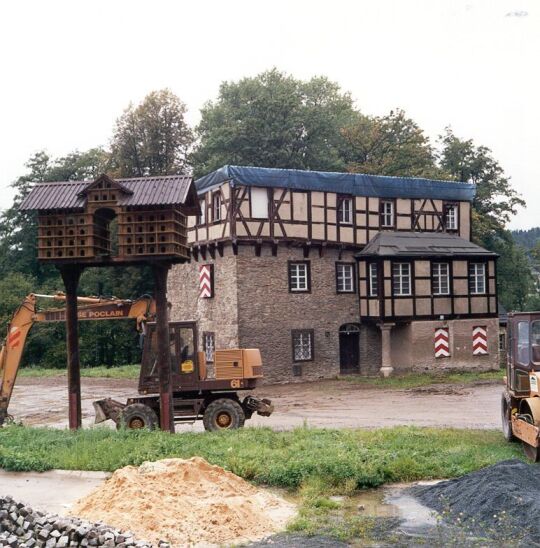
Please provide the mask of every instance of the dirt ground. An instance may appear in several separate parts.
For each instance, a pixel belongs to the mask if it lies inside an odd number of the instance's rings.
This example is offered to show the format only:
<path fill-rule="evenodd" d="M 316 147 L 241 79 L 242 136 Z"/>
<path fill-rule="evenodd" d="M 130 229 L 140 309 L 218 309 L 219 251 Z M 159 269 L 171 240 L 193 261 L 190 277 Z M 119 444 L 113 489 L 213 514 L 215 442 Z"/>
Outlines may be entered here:
<path fill-rule="evenodd" d="M 373 428 L 403 425 L 491 429 L 499 429 L 500 383 L 468 385 L 434 385 L 417 389 L 399 390 L 375 389 L 351 382 L 339 380 L 330 380 L 308 383 L 264 386 L 254 391 L 258 396 L 270 398 L 275 405 L 275 413 L 268 418 L 255 415 L 245 426 L 268 426 L 278 430 L 289 429 L 306 424 L 315 427 L 342 428 Z M 15 419 L 27 425 L 61 427 L 67 426 L 67 381 L 65 376 L 45 378 L 19 378 L 15 387 L 9 411 Z M 128 396 L 137 394 L 137 382 L 133 380 L 82 378 L 82 399 L 83 425 L 90 426 L 94 420 L 93 401 L 106 397 L 124 401 Z M 177 431 L 202 430 L 201 420 L 191 425 L 177 425 Z"/>

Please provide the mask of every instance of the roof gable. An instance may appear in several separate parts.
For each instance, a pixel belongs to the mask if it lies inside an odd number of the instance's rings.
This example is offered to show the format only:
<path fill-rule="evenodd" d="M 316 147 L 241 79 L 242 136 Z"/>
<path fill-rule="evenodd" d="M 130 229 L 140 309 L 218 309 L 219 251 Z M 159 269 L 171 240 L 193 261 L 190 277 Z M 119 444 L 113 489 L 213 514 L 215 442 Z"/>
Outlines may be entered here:
<path fill-rule="evenodd" d="M 182 206 L 189 213 L 197 214 L 199 207 L 193 177 L 185 175 L 155 176 L 115 179 L 103 175 L 92 181 L 73 181 L 37 183 L 23 201 L 19 209 L 23 211 L 74 210 L 82 210 L 86 207 L 87 193 L 101 183 L 114 185 L 120 190 L 117 201 L 118 206 L 142 207 L 147 206 Z"/>
<path fill-rule="evenodd" d="M 127 194 L 133 194 L 133 192 L 117 181 L 105 174 L 101 174 L 101 175 L 82 190 L 79 194 L 81 196 L 86 196 L 89 191 L 96 189 L 111 189 L 113 188 Z"/>

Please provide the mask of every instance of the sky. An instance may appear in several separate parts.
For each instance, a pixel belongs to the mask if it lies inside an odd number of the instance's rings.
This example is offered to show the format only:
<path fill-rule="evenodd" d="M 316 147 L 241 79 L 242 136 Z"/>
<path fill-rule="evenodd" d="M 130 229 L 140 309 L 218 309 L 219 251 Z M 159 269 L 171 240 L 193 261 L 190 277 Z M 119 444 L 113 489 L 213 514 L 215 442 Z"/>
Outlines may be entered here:
<path fill-rule="evenodd" d="M 457 136 L 488 146 L 528 205 L 511 222 L 510 228 L 540 227 L 540 171 L 538 130 L 540 126 L 540 2 L 533 0 L 292 0 L 191 0 L 19 0 L 0 3 L 0 208 L 9 207 L 14 196 L 9 184 L 25 171 L 24 164 L 34 152 L 44 149 L 54 157 L 108 143 L 116 119 L 130 102 L 139 103 L 149 91 L 168 87 L 187 104 L 189 122 L 196 125 L 202 104 L 217 97 L 220 82 L 250 76 L 275 67 L 302 79 L 324 74 L 350 92 L 364 114 L 382 115 L 401 107 L 435 140 L 449 124 Z"/>

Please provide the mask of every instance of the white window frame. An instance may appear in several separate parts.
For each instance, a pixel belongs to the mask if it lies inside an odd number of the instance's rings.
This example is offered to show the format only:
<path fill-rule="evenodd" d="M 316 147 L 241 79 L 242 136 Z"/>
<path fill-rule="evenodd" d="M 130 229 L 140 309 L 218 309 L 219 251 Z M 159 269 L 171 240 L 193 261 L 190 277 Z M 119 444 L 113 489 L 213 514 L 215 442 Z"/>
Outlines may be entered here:
<path fill-rule="evenodd" d="M 340 224 L 345 225 L 349 225 L 353 224 L 353 198 L 343 198 L 340 203 L 338 211 L 338 220 Z"/>
<path fill-rule="evenodd" d="M 369 284 L 368 292 L 370 297 L 378 297 L 378 263 L 368 263 L 368 286 Z"/>
<path fill-rule="evenodd" d="M 212 194 L 212 221 L 215 222 L 221 221 L 221 194 L 219 191 Z"/>
<path fill-rule="evenodd" d="M 458 213 L 456 204 L 446 204 L 445 221 L 447 230 L 458 230 Z"/>
<path fill-rule="evenodd" d="M 337 262 L 336 265 L 336 289 L 337 293 L 355 293 L 355 269 L 354 264 L 346 263 L 341 263 Z"/>
<path fill-rule="evenodd" d="M 412 296 L 411 263 L 409 262 L 394 262 L 392 265 L 392 290 L 394 296 Z"/>
<path fill-rule="evenodd" d="M 482 295 L 486 294 L 486 263 L 482 262 L 470 262 L 469 265 L 469 291 L 471 295 Z"/>
<path fill-rule="evenodd" d="M 252 218 L 263 219 L 267 219 L 269 216 L 269 207 L 268 192 L 267 188 L 259 187 L 250 187 L 251 210 L 251 214 Z"/>
<path fill-rule="evenodd" d="M 309 263 L 305 262 L 295 262 L 293 261 L 288 263 L 289 290 L 294 293 L 303 292 L 310 292 L 310 272 Z"/>
<path fill-rule="evenodd" d="M 302 362 L 313 361 L 314 357 L 314 331 L 305 329 L 307 330 L 292 330 L 292 337 L 293 362 Z"/>
<path fill-rule="evenodd" d="M 198 201 L 201 209 L 201 214 L 199 218 L 199 224 L 202 225 L 206 224 L 206 198 L 204 197 Z"/>
<path fill-rule="evenodd" d="M 381 227 L 386 228 L 394 228 L 394 200 L 381 200 Z"/>
<path fill-rule="evenodd" d="M 450 295 L 450 267 L 448 262 L 434 262 L 432 268 L 432 285 L 433 295 Z"/>

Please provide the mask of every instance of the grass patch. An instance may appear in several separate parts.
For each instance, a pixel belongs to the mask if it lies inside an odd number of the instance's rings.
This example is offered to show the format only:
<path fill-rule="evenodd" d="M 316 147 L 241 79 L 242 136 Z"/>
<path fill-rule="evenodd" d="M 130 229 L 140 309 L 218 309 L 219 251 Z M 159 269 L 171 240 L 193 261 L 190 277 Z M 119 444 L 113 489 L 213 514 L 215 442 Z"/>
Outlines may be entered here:
<path fill-rule="evenodd" d="M 140 365 L 125 365 L 111 367 L 101 366 L 81 369 L 81 377 L 102 378 L 133 379 L 138 379 L 140 369 Z M 65 369 L 58 369 L 35 367 L 26 367 L 19 370 L 18 377 L 35 378 L 63 376 L 67 375 Z"/>
<path fill-rule="evenodd" d="M 479 382 L 502 382 L 505 370 L 495 370 L 485 372 L 440 372 L 408 373 L 401 375 L 392 376 L 387 378 L 379 377 L 365 377 L 357 375 L 349 375 L 340 377 L 341 381 L 359 384 L 372 388 L 403 389 L 415 388 L 437 384 L 473 384 Z"/>
<path fill-rule="evenodd" d="M 126 465 L 139 465 L 144 461 L 172 457 L 188 458 L 197 455 L 256 483 L 292 489 L 311 489 L 315 497 L 322 492 L 341 493 L 363 488 L 380 486 L 384 483 L 455 477 L 508 458 L 522 457 L 521 447 L 506 443 L 498 431 L 402 427 L 374 430 L 337 430 L 300 428 L 292 431 L 276 432 L 267 428 L 248 428 L 237 431 L 214 433 L 187 433 L 172 435 L 160 432 L 136 431 L 116 431 L 104 427 L 77 431 L 25 427 L 13 425 L 0 429 L 0 467 L 10 470 L 45 470 L 55 468 L 79 470 L 95 470 L 112 471 Z"/>
<path fill-rule="evenodd" d="M 387 483 L 456 477 L 509 458 L 524 458 L 519 445 L 506 443 L 498 431 L 401 427 L 372 430 L 339 430 L 300 428 L 290 431 L 277 432 L 267 428 L 248 428 L 230 432 L 169 434 L 161 432 L 137 431 L 118 431 L 105 428 L 97 428 L 75 431 L 9 425 L 0 430 L 0 467 L 8 470 L 23 471 L 43 471 L 51 468 L 112 471 L 127 465 L 139 465 L 144 461 L 172 457 L 186 458 L 200 456 L 254 483 L 284 488 L 298 495 L 299 513 L 288 526 L 289 532 L 305 535 L 323 535 L 341 540 L 370 541 L 378 536 L 378 519 L 358 514 L 353 495 L 359 489 L 376 487 Z M 338 502 L 331 499 L 331 495 L 346 495 Z"/>

